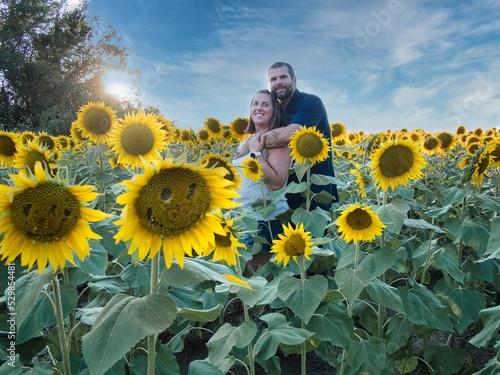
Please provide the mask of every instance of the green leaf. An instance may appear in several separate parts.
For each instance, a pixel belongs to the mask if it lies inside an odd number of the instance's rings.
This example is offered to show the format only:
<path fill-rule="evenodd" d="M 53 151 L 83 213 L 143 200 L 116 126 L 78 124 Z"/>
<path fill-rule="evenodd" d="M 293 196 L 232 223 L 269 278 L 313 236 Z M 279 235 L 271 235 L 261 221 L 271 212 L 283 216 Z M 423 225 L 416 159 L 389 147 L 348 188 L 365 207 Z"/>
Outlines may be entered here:
<path fill-rule="evenodd" d="M 315 174 L 312 174 L 311 177 L 311 183 L 315 185 L 321 185 L 321 186 L 330 184 L 334 184 L 339 180 L 331 176 Z"/>
<path fill-rule="evenodd" d="M 50 326 L 56 324 L 56 319 L 52 304 L 46 294 L 40 294 L 34 304 L 28 315 L 21 325 L 18 329 L 18 334 L 16 338 L 16 343 L 20 344 L 25 342 L 37 335 L 40 330 Z M 78 296 L 75 286 L 67 284 L 60 287 L 61 299 L 64 317 L 67 317 L 76 308 Z M 53 301 L 54 299 L 54 295 L 52 291 L 48 294 Z"/>
<path fill-rule="evenodd" d="M 157 334 L 168 328 L 177 316 L 177 309 L 171 297 L 163 294 L 155 294 L 138 298 L 120 294 L 114 296 L 105 306 L 90 332 L 83 337 L 82 341 L 84 357 L 91 373 L 96 375 L 103 374 L 145 336 Z"/>
<path fill-rule="evenodd" d="M 499 360 L 495 357 L 488 361 L 486 365 L 483 369 L 479 371 L 474 373 L 474 375 L 496 375 L 500 374 L 500 364 Z"/>
<path fill-rule="evenodd" d="M 77 257 L 74 258 L 76 264 L 80 269 L 83 272 L 90 275 L 104 275 L 107 268 L 108 262 L 108 254 L 106 250 L 99 241 L 95 240 L 89 240 L 89 244 L 91 248 L 90 255 L 91 256 L 87 257 L 82 261 Z"/>
<path fill-rule="evenodd" d="M 325 277 L 320 275 L 315 275 L 310 278 L 304 280 L 295 278 L 290 276 L 282 279 L 278 288 L 278 296 L 303 322 L 307 323 L 323 299 L 326 295 L 328 288 L 328 283 Z"/>
<path fill-rule="evenodd" d="M 369 296 L 376 302 L 381 305 L 390 309 L 405 314 L 404 309 L 401 298 L 397 289 L 383 282 L 376 278 L 373 278 L 371 282 L 366 286 L 366 290 Z"/>
<path fill-rule="evenodd" d="M 416 357 L 412 357 L 408 358 L 405 358 L 401 360 L 397 360 L 395 364 L 395 368 L 399 371 L 400 374 L 406 374 L 410 373 L 416 369 L 418 365 L 418 358 Z"/>
<path fill-rule="evenodd" d="M 475 218 L 473 219 L 467 219 L 463 221 L 460 228 L 461 230 L 461 237 L 465 244 L 473 248 L 479 256 L 482 256 L 487 247 L 490 233 L 486 224 L 482 221 Z"/>
<path fill-rule="evenodd" d="M 351 269 L 344 268 L 336 270 L 334 277 L 335 281 L 339 287 L 342 292 L 350 303 L 354 302 L 361 293 L 366 286 L 372 281 L 372 277 L 368 271 L 361 269 Z"/>
<path fill-rule="evenodd" d="M 405 285 L 398 288 L 403 304 L 406 313 L 409 320 L 418 325 L 424 325 L 429 329 L 438 329 L 450 332 L 454 331 L 453 330 L 447 309 L 441 302 L 438 297 L 425 287 L 419 284 L 415 284 L 413 288 L 409 289 Z"/>
<path fill-rule="evenodd" d="M 387 325 L 386 339 L 387 341 L 387 353 L 392 354 L 404 346 L 409 340 L 413 333 L 413 329 L 414 325 L 409 320 L 404 317 L 396 315 L 394 315 L 389 318 Z"/>
<path fill-rule="evenodd" d="M 458 317 L 455 326 L 459 334 L 462 334 L 468 327 L 472 323 L 478 320 L 480 311 L 486 307 L 486 296 L 483 291 L 478 290 L 472 286 L 467 287 L 457 287 L 450 293 L 450 297 L 456 304 L 459 308 Z"/>
<path fill-rule="evenodd" d="M 448 346 L 429 345 L 424 348 L 424 358 L 426 361 L 436 372 L 444 374 L 454 374 L 459 373 L 467 357 L 465 350 L 458 348 L 452 348 Z"/>
<path fill-rule="evenodd" d="M 91 291 L 97 292 L 103 290 L 111 294 L 114 294 L 126 292 L 130 287 L 123 281 L 119 275 L 112 275 L 110 276 L 97 276 L 93 277 L 91 282 L 87 283 Z"/>
<path fill-rule="evenodd" d="M 372 337 L 367 340 L 353 341 L 349 347 L 347 354 L 347 363 L 359 372 L 356 373 L 377 374 L 381 374 L 385 364 L 386 358 L 386 352 L 384 342 L 382 339 L 376 337 Z"/>
<path fill-rule="evenodd" d="M 295 182 L 291 182 L 291 183 L 287 185 L 285 189 L 286 193 L 300 193 L 306 191 L 308 186 L 306 182 L 302 182 L 298 184 Z"/>
<path fill-rule="evenodd" d="M 229 291 L 236 294 L 242 301 L 250 307 L 253 307 L 257 303 L 261 296 L 262 292 L 268 283 L 266 279 L 260 276 L 256 276 L 246 280 L 245 281 L 251 286 L 252 290 L 242 286 L 231 285 L 229 288 Z M 217 291 L 220 289 L 216 289 Z"/>
<path fill-rule="evenodd" d="M 382 221 L 386 226 L 385 230 L 394 233 L 399 234 L 403 226 L 404 221 L 410 208 L 407 202 L 398 199 L 394 199 L 391 203 L 378 207 L 375 211 Z"/>
<path fill-rule="evenodd" d="M 485 347 L 492 340 L 495 335 L 497 335 L 500 329 L 500 306 L 497 306 L 485 309 L 480 311 L 479 315 L 483 322 L 483 329 L 469 340 L 470 344 L 471 344 L 477 347 Z"/>
<path fill-rule="evenodd" d="M 120 274 L 121 279 L 131 288 L 135 288 L 144 286 L 150 284 L 150 276 L 147 268 L 143 263 L 133 264 L 131 263 L 122 270 Z"/>
<path fill-rule="evenodd" d="M 325 228 L 327 225 L 330 218 L 327 216 L 325 216 L 325 211 L 317 208 L 313 211 L 308 211 L 303 208 L 299 207 L 293 213 L 291 219 L 293 223 L 297 224 L 304 223 L 304 230 L 311 233 L 313 237 L 322 237 L 324 234 Z"/>
<path fill-rule="evenodd" d="M 314 332 L 314 337 L 322 341 L 327 341 L 332 343 L 333 345 L 347 349 L 351 341 L 351 339 L 354 333 L 354 321 L 346 315 L 343 316 L 338 314 L 328 313 L 324 315 L 314 314 L 309 321 L 306 328 L 310 331 Z"/>
<path fill-rule="evenodd" d="M 207 361 L 205 360 L 195 360 L 189 364 L 188 373 L 188 375 L 224 375 L 224 373 L 218 368 Z"/>
<path fill-rule="evenodd" d="M 488 241 L 488 242 L 485 253 L 482 255 L 486 256 L 495 253 L 493 252 L 498 252 L 500 248 L 500 216 L 496 216 L 491 219 L 491 224 L 490 235 Z"/>
<path fill-rule="evenodd" d="M 453 205 L 451 204 L 450 204 L 431 210 L 429 210 L 425 212 L 426 216 L 430 217 L 431 218 L 437 218 L 440 216 L 444 214 L 448 214 L 451 209 L 453 209 Z"/>
<path fill-rule="evenodd" d="M 176 375 L 180 375 L 180 369 L 175 356 L 170 348 L 165 345 L 163 345 L 158 351 L 155 356 L 155 373 L 160 374 Z M 147 355 L 141 355 L 139 356 L 135 356 L 130 364 L 130 367 L 133 371 L 133 375 L 147 375 Z"/>
<path fill-rule="evenodd" d="M 410 228 L 425 230 L 430 230 L 434 231 L 438 233 L 447 233 L 443 229 L 424 220 L 420 219 L 405 219 L 404 221 L 404 225 Z"/>
<path fill-rule="evenodd" d="M 450 248 L 444 248 L 440 251 L 438 251 L 433 254 L 433 263 L 434 267 L 444 272 L 449 274 L 452 278 L 462 284 L 463 284 L 464 280 L 464 276 L 460 268 L 457 252 Z"/>
<path fill-rule="evenodd" d="M 33 368 L 25 366 L 19 363 L 17 356 L 14 364 L 15 368 L 8 364 L 12 362 L 4 362 L 0 369 L 0 375 L 52 375 L 54 370 L 49 362 L 36 362 Z"/>
<path fill-rule="evenodd" d="M 359 268 L 367 270 L 374 277 L 378 277 L 384 273 L 394 265 L 397 259 L 396 252 L 391 248 L 385 247 L 377 250 L 372 254 L 368 254 L 361 260 L 359 264 Z"/>
<path fill-rule="evenodd" d="M 37 272 L 31 272 L 17 279 L 15 284 L 16 298 L 16 326 L 19 327 L 21 326 L 31 310 L 33 306 L 34 300 L 35 302 L 45 286 L 51 282 L 54 276 L 52 267 L 48 266 L 41 275 Z"/>
<path fill-rule="evenodd" d="M 219 316 L 221 311 L 222 311 L 223 307 L 222 305 L 218 305 L 212 309 L 204 310 L 199 310 L 187 308 L 182 308 L 178 310 L 178 314 L 184 318 L 196 322 L 200 322 L 204 323 L 213 321 Z"/>
<path fill-rule="evenodd" d="M 211 363 L 222 369 L 228 359 L 229 354 L 234 347 L 239 348 L 244 348 L 251 342 L 257 333 L 257 327 L 255 323 L 251 321 L 244 321 L 239 327 L 235 327 L 228 323 L 226 323 L 218 329 L 216 333 L 210 339 L 207 344 L 208 352 L 209 350 L 208 356 Z"/>

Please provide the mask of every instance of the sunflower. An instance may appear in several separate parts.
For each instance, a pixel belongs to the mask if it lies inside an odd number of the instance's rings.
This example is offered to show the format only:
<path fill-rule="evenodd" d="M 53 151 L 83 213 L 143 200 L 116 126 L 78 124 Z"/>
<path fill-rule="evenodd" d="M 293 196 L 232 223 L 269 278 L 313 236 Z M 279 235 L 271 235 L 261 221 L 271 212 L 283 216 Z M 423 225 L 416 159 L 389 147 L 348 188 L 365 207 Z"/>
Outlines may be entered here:
<path fill-rule="evenodd" d="M 33 132 L 29 131 L 25 131 L 21 133 L 18 138 L 20 143 L 24 145 L 26 145 L 28 141 L 33 141 L 36 139 L 36 135 Z"/>
<path fill-rule="evenodd" d="M 490 158 L 491 160 L 490 152 L 491 146 L 486 145 L 479 148 L 475 155 L 469 161 L 472 168 L 470 179 L 471 184 L 479 188 L 482 185 L 484 177 L 490 166 Z"/>
<path fill-rule="evenodd" d="M 111 216 L 100 211 L 86 207 L 85 203 L 94 200 L 98 195 L 92 186 L 68 186 L 57 177 L 50 177 L 42 167 L 41 163 L 37 162 L 34 168 L 34 174 L 22 172 L 11 176 L 15 187 L 0 185 L 0 211 L 4 213 L 0 220 L 0 233 L 4 234 L 0 247 L 1 259 L 8 263 L 13 262 L 20 254 L 22 267 L 28 265 L 28 272 L 37 263 L 39 273 L 43 272 L 49 262 L 55 271 L 64 269 L 66 260 L 75 266 L 72 249 L 81 261 L 91 253 L 87 239 L 100 239 L 101 237 L 92 231 L 88 223 L 102 220 Z"/>
<path fill-rule="evenodd" d="M 18 137 L 17 133 L 10 132 L 0 131 L 0 166 L 14 166 L 14 159 L 17 151 Z"/>
<path fill-rule="evenodd" d="M 291 155 L 294 160 L 303 165 L 310 159 L 311 165 L 313 165 L 326 159 L 329 157 L 330 146 L 324 136 L 318 131 L 317 131 L 315 126 L 311 127 L 302 126 L 300 130 L 296 131 L 293 135 L 290 140 Z"/>
<path fill-rule="evenodd" d="M 160 152 L 166 148 L 165 138 L 167 133 L 162 128 L 163 124 L 157 120 L 156 115 L 152 113 L 148 114 L 141 110 L 137 112 L 128 113 L 119 122 L 111 132 L 108 142 L 111 146 L 111 150 L 117 154 L 117 160 L 118 164 L 134 167 L 140 167 L 144 162 L 152 162 L 160 157 Z"/>
<path fill-rule="evenodd" d="M 210 135 L 208 131 L 206 129 L 202 128 L 197 133 L 197 138 L 199 142 L 206 143 L 210 142 Z"/>
<path fill-rule="evenodd" d="M 80 108 L 77 114 L 77 119 L 74 123 L 77 129 L 81 131 L 82 137 L 87 138 L 95 142 L 102 142 L 106 141 L 111 131 L 117 123 L 115 111 L 101 102 L 89 102 L 88 104 Z"/>
<path fill-rule="evenodd" d="M 263 174 L 262 166 L 258 160 L 254 158 L 249 157 L 242 161 L 241 166 L 241 173 L 248 178 L 253 181 L 258 181 L 262 178 Z"/>
<path fill-rule="evenodd" d="M 225 234 L 223 235 L 215 233 L 215 243 L 209 245 L 203 254 L 204 256 L 208 256 L 213 253 L 212 261 L 225 261 L 230 266 L 235 266 L 237 263 L 237 256 L 242 255 L 238 252 L 238 248 L 246 248 L 246 245 L 240 242 L 238 238 L 235 234 L 236 229 L 234 227 L 234 219 L 227 219 L 222 213 L 220 209 L 216 209 L 215 215 L 224 230 Z"/>
<path fill-rule="evenodd" d="M 249 136 L 249 133 L 246 133 L 245 131 L 247 127 L 249 122 L 248 118 L 238 117 L 231 122 L 229 126 L 232 137 L 237 140 L 240 141 L 244 139 Z"/>
<path fill-rule="evenodd" d="M 456 130 L 456 134 L 460 136 L 461 135 L 466 134 L 466 127 L 464 125 L 460 125 Z"/>
<path fill-rule="evenodd" d="M 49 151 L 55 151 L 57 147 L 57 143 L 56 142 L 50 135 L 45 132 L 39 133 L 36 139 L 39 145 L 43 148 Z"/>
<path fill-rule="evenodd" d="M 87 140 L 88 138 L 83 135 L 81 130 L 76 126 L 79 125 L 75 122 L 73 122 L 71 126 L 70 131 L 71 138 L 74 144 L 80 144 Z"/>
<path fill-rule="evenodd" d="M 65 135 L 60 135 L 54 140 L 56 140 L 58 147 L 58 149 L 62 151 L 66 151 L 70 149 L 71 147 L 71 141 L 69 137 Z"/>
<path fill-rule="evenodd" d="M 227 174 L 223 177 L 230 181 L 234 184 L 234 189 L 238 190 L 241 183 L 241 178 L 237 170 L 227 159 L 217 155 L 210 153 L 203 157 L 202 164 L 206 164 L 207 168 L 218 167 L 222 167 L 227 170 Z"/>
<path fill-rule="evenodd" d="M 331 131 L 331 135 L 332 139 L 333 139 L 346 136 L 346 128 L 344 124 L 339 122 L 335 122 L 337 123 L 331 123 L 330 125 Z"/>
<path fill-rule="evenodd" d="M 50 174 L 54 176 L 54 171 L 56 167 L 53 156 L 54 154 L 49 151 L 42 148 L 39 144 L 32 141 L 28 141 L 27 145 L 18 147 L 16 154 L 14 158 L 14 166 L 19 169 L 27 168 L 33 173 L 36 162 L 40 162 L 43 168 L 48 169 Z"/>
<path fill-rule="evenodd" d="M 194 142 L 194 133 L 192 129 L 188 128 L 189 129 L 182 129 L 178 134 L 177 141 L 182 144 L 192 147 Z"/>
<path fill-rule="evenodd" d="M 440 148 L 444 151 L 449 151 L 452 149 L 456 142 L 454 137 L 451 133 L 442 131 L 437 136 L 437 137 L 440 141 Z"/>
<path fill-rule="evenodd" d="M 440 141 L 436 136 L 432 135 L 426 135 L 424 139 L 422 146 L 422 151 L 427 154 L 430 155 L 434 154 L 438 149 L 439 151 Z"/>
<path fill-rule="evenodd" d="M 171 143 L 175 141 L 176 137 L 175 127 L 174 123 L 163 116 L 161 115 L 157 115 L 157 119 L 162 123 L 162 130 L 165 130 L 166 134 L 166 138 L 165 140 L 167 143 Z"/>
<path fill-rule="evenodd" d="M 359 188 L 359 193 L 361 197 L 365 198 L 367 194 L 366 193 L 366 185 L 370 185 L 369 177 L 366 172 L 366 167 L 362 167 L 358 163 L 354 163 L 354 169 L 353 169 L 349 172 L 357 177 L 356 178 L 355 182 L 358 184 Z"/>
<path fill-rule="evenodd" d="M 352 241 L 373 241 L 377 236 L 381 235 L 385 226 L 381 221 L 378 215 L 376 215 L 370 207 L 361 205 L 356 203 L 351 205 L 346 209 L 344 210 L 336 221 L 341 238 L 348 243 Z"/>
<path fill-rule="evenodd" d="M 205 121 L 204 122 L 204 126 L 212 137 L 212 138 L 217 139 L 223 138 L 224 134 L 224 130 L 222 125 L 220 121 L 216 118 L 211 117 L 207 117 Z"/>
<path fill-rule="evenodd" d="M 490 166 L 495 167 L 500 167 L 500 141 L 496 140 L 490 143 Z"/>
<path fill-rule="evenodd" d="M 386 191 L 390 188 L 394 189 L 400 185 L 407 185 L 409 180 L 420 178 L 423 174 L 421 170 L 426 166 L 426 162 L 419 151 L 419 146 L 410 140 L 402 140 L 397 142 L 391 141 L 383 143 L 371 156 L 372 163 L 370 164 L 375 180 L 375 184 L 381 187 L 382 190 Z"/>
<path fill-rule="evenodd" d="M 294 230 L 291 223 L 288 226 L 284 225 L 283 226 L 284 233 L 278 235 L 278 239 L 274 239 L 271 252 L 277 254 L 274 260 L 277 263 L 283 262 L 283 266 L 286 267 L 291 259 L 298 264 L 297 257 L 302 256 L 309 260 L 312 252 L 312 246 L 313 244 L 311 234 L 310 232 L 305 232 L 303 223 L 298 224 Z"/>
<path fill-rule="evenodd" d="M 114 223 L 121 227 L 114 237 L 116 242 L 132 240 L 129 249 L 129 254 L 138 250 L 138 259 L 143 260 L 147 255 L 151 258 L 156 256 L 161 247 L 162 248 L 167 268 L 171 267 L 174 255 L 181 268 L 184 263 L 184 255 L 192 256 L 192 248 L 200 255 L 211 245 L 215 245 L 215 233 L 225 237 L 226 233 L 215 215 L 210 212 L 219 207 L 225 209 L 240 205 L 232 200 L 240 195 L 230 188 L 231 182 L 223 178 L 227 171 L 222 168 L 207 169 L 205 165 L 195 166 L 181 163 L 175 164 L 170 160 L 161 161 L 157 160 L 151 165 L 144 165 L 144 174 L 122 182 L 127 191 L 117 197 L 117 202 L 124 206 L 120 219 Z"/>

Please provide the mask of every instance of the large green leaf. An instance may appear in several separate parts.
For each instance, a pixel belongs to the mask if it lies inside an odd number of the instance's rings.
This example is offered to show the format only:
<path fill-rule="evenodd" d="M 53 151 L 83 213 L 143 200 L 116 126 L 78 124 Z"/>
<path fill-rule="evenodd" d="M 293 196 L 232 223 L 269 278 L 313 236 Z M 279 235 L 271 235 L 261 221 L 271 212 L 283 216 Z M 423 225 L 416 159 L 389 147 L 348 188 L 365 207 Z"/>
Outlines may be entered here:
<path fill-rule="evenodd" d="M 333 345 L 347 349 L 351 341 L 351 339 L 354 333 L 354 321 L 346 315 L 341 315 L 332 313 L 328 313 L 324 315 L 318 314 L 314 314 L 309 321 L 306 328 L 310 331 L 314 332 L 314 336 L 321 341 L 330 341 Z"/>
<path fill-rule="evenodd" d="M 373 277 L 377 277 L 381 275 L 394 265 L 397 259 L 396 252 L 391 248 L 385 247 L 379 249 L 372 254 L 367 254 L 362 260 L 359 264 L 359 268 L 367 270 Z"/>
<path fill-rule="evenodd" d="M 56 324 L 56 319 L 52 304 L 46 294 L 40 294 L 34 303 L 32 308 L 26 318 L 18 329 L 18 333 L 16 339 L 16 343 L 19 344 L 26 342 L 35 336 L 42 329 L 50 326 Z M 78 296 L 75 286 L 67 284 L 60 287 L 61 301 L 64 317 L 67 317 L 76 308 Z M 54 301 L 54 295 L 51 291 L 48 295 Z"/>
<path fill-rule="evenodd" d="M 54 371 L 52 365 L 48 362 L 39 362 L 34 364 L 33 368 L 23 365 L 17 361 L 14 364 L 15 368 L 10 365 L 11 362 L 4 362 L 0 369 L 0 375 L 52 375 Z"/>
<path fill-rule="evenodd" d="M 406 313 L 409 320 L 418 325 L 424 325 L 429 329 L 437 329 L 452 332 L 453 330 L 448 312 L 446 308 L 441 302 L 438 297 L 424 286 L 417 284 L 412 288 L 410 289 L 405 286 L 398 287 L 403 304 Z"/>
<path fill-rule="evenodd" d="M 413 334 L 413 330 L 414 324 L 404 317 L 396 315 L 394 315 L 389 318 L 387 325 L 386 337 L 387 345 L 387 352 L 390 354 L 394 353 L 405 345 Z"/>
<path fill-rule="evenodd" d="M 438 374 L 458 374 L 467 358 L 465 350 L 458 348 L 452 348 L 448 346 L 429 345 L 424 348 L 424 359 Z"/>
<path fill-rule="evenodd" d="M 359 374 L 381 374 L 385 364 L 386 358 L 386 351 L 383 339 L 372 337 L 367 340 L 353 341 L 349 347 L 347 354 L 347 363 L 356 370 L 357 368 Z"/>
<path fill-rule="evenodd" d="M 340 289 L 350 303 L 354 302 L 366 286 L 371 282 L 372 278 L 371 274 L 367 271 L 362 269 L 351 269 L 344 268 L 336 270 L 334 277 L 335 281 L 340 288 Z"/>
<path fill-rule="evenodd" d="M 146 336 L 157 334 L 165 330 L 173 322 L 177 315 L 177 309 L 172 298 L 164 294 L 155 294 L 144 297 L 134 297 L 120 294 L 114 296 L 105 306 L 90 332 L 84 336 L 82 340 L 84 357 L 91 373 L 97 375 L 102 374 L 121 358 L 135 345 Z"/>
<path fill-rule="evenodd" d="M 317 208 L 312 211 L 305 210 L 304 208 L 299 207 L 292 213 L 291 221 L 296 224 L 300 223 L 304 224 L 304 230 L 311 233 L 313 237 L 322 237 L 324 234 L 325 228 L 331 219 L 328 213 L 321 209 Z"/>
<path fill-rule="evenodd" d="M 487 225 L 484 221 L 478 220 L 478 217 L 473 219 L 467 219 L 462 222 L 461 227 L 461 237 L 465 244 L 473 248 L 479 256 L 482 256 L 487 247 L 490 233 Z"/>
<path fill-rule="evenodd" d="M 485 253 L 483 255 L 487 256 L 499 251 L 500 249 L 500 216 L 496 216 L 491 219 L 491 224 L 490 235 L 488 241 L 488 242 Z"/>
<path fill-rule="evenodd" d="M 178 310 L 178 314 L 184 318 L 196 322 L 210 322 L 214 321 L 218 317 L 219 317 L 223 307 L 222 305 L 218 305 L 213 308 L 205 310 L 199 310 L 187 308 L 182 308 Z"/>
<path fill-rule="evenodd" d="M 433 254 L 433 263 L 434 267 L 440 270 L 445 273 L 449 274 L 452 278 L 458 282 L 463 284 L 464 279 L 464 275 L 460 269 L 459 261 L 457 251 L 453 249 L 449 248 L 444 248 L 440 251 L 438 251 Z"/>
<path fill-rule="evenodd" d="M 99 241 L 95 240 L 89 240 L 90 249 L 90 255 L 82 261 L 77 257 L 74 258 L 76 264 L 80 269 L 83 272 L 90 275 L 104 275 L 108 264 L 108 255 L 107 250 L 103 247 Z"/>
<path fill-rule="evenodd" d="M 224 375 L 224 373 L 217 367 L 205 360 L 195 360 L 189 364 L 188 373 L 188 375 Z"/>
<path fill-rule="evenodd" d="M 383 282 L 376 278 L 373 278 L 371 282 L 366 286 L 366 290 L 368 294 L 374 301 L 383 306 L 395 311 L 405 314 L 404 309 L 401 298 L 397 289 Z"/>
<path fill-rule="evenodd" d="M 375 211 L 386 226 L 385 230 L 394 233 L 399 234 L 403 226 L 405 219 L 410 208 L 407 202 L 402 200 L 396 199 L 390 203 L 383 206 L 378 207 Z"/>
<path fill-rule="evenodd" d="M 487 345 L 492 339 L 496 335 L 497 335 L 500 329 L 500 306 L 493 307 L 481 310 L 479 314 L 480 317 L 483 321 L 483 329 L 469 340 L 470 344 L 471 344 L 477 347 L 483 347 Z"/>
<path fill-rule="evenodd" d="M 303 322 L 307 323 L 322 300 L 326 295 L 328 288 L 328 283 L 325 277 L 320 275 L 316 275 L 310 278 L 302 280 L 291 276 L 283 278 L 280 283 L 278 289 L 278 296 Z"/>
<path fill-rule="evenodd" d="M 175 356 L 172 351 L 167 345 L 163 345 L 158 351 L 155 356 L 155 373 L 160 374 L 176 375 L 180 375 L 180 369 Z M 138 355 L 140 356 L 135 356 L 130 364 L 130 367 L 134 375 L 147 375 L 147 355 Z"/>
<path fill-rule="evenodd" d="M 130 263 L 121 271 L 120 276 L 123 281 L 131 288 L 142 287 L 148 285 L 150 282 L 150 275 L 148 270 L 144 264 L 140 263 L 136 264 Z"/>
<path fill-rule="evenodd" d="M 417 229 L 428 230 L 432 230 L 438 233 L 446 233 L 443 229 L 422 219 L 405 219 L 404 221 L 404 225 L 411 228 Z"/>
<path fill-rule="evenodd" d="M 37 272 L 31 272 L 17 279 L 15 284 L 16 298 L 16 326 L 20 327 L 32 309 L 34 301 L 36 301 L 38 297 L 46 285 L 51 282 L 54 276 L 52 267 L 48 266 L 41 275 Z"/>
<path fill-rule="evenodd" d="M 265 278 L 258 276 L 251 278 L 245 281 L 251 286 L 251 289 L 245 288 L 247 287 L 237 285 L 233 285 L 229 286 L 229 291 L 236 294 L 242 301 L 250 307 L 253 307 L 259 301 L 262 292 L 268 282 Z"/>
<path fill-rule="evenodd" d="M 230 351 L 235 347 L 240 349 L 246 347 L 253 339 L 257 333 L 257 325 L 252 321 L 245 321 L 240 326 L 235 327 L 228 323 L 221 326 L 208 342 L 207 346 L 209 353 L 209 358 L 210 362 L 220 368 L 223 367 L 228 358 Z"/>

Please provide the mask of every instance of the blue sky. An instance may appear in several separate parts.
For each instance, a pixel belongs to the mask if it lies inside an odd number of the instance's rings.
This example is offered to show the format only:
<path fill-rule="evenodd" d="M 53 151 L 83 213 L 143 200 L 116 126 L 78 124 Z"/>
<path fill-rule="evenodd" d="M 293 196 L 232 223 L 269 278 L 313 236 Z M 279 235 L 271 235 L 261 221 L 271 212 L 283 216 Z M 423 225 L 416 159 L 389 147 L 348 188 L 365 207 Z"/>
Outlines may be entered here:
<path fill-rule="evenodd" d="M 460 124 L 469 129 L 497 127 L 500 123 L 500 7 L 499 1 L 421 0 L 417 1 L 399 0 L 301 0 L 279 1 L 251 0 L 90 0 L 88 12 L 113 25 L 132 52 L 129 59 L 129 68 L 143 73 L 137 80 L 113 72 L 106 76 L 106 86 L 111 93 L 127 96 L 134 87 L 139 88 L 142 105 L 158 107 L 164 116 L 183 128 L 200 129 L 207 117 L 217 117 L 226 125 L 239 116 L 247 117 L 251 97 L 259 88 L 267 88 L 267 69 L 275 60 L 292 63 L 296 73 L 298 90 L 315 93 L 323 99 L 331 122 L 343 122 L 349 131 L 371 133 L 379 131 L 421 128 L 429 132 L 454 131 Z"/>

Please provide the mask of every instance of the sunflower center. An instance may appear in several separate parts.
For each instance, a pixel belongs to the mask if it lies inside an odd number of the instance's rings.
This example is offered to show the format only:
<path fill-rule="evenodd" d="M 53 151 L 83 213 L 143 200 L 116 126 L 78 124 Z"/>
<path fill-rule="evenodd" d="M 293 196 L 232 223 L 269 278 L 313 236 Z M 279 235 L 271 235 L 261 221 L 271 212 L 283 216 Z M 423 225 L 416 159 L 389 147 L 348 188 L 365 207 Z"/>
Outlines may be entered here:
<path fill-rule="evenodd" d="M 35 165 L 37 161 L 41 162 L 42 166 L 42 167 L 46 168 L 48 164 L 44 154 L 39 152 L 39 151 L 34 150 L 30 150 L 26 155 L 25 160 L 25 166 L 28 167 L 33 173 Z"/>
<path fill-rule="evenodd" d="M 289 236 L 286 241 L 284 245 L 284 252 L 289 256 L 299 256 L 305 253 L 306 243 L 304 239 L 300 234 L 294 233 Z"/>
<path fill-rule="evenodd" d="M 221 247 L 231 247 L 232 244 L 231 239 L 231 235 L 232 234 L 228 233 L 224 236 L 215 233 L 215 240 L 216 246 Z"/>
<path fill-rule="evenodd" d="M 97 135 L 101 135 L 106 134 L 110 130 L 112 122 L 110 117 L 108 113 L 102 109 L 96 108 L 90 108 L 85 114 L 83 121 L 85 128 L 90 132 Z"/>
<path fill-rule="evenodd" d="M 423 147 L 427 150 L 433 150 L 439 145 L 439 141 L 436 138 L 432 137 L 428 137 L 424 142 Z"/>
<path fill-rule="evenodd" d="M 49 150 L 53 150 L 56 146 L 56 145 L 53 139 L 49 136 L 40 136 L 38 140 L 38 142 L 40 145 L 40 146 L 45 148 Z"/>
<path fill-rule="evenodd" d="M 438 135 L 438 138 L 441 142 L 441 147 L 444 149 L 448 149 L 451 145 L 453 141 L 453 139 L 449 134 L 443 133 Z"/>
<path fill-rule="evenodd" d="M 214 158 L 210 158 L 207 164 L 207 168 L 218 167 L 223 167 L 227 172 L 224 178 L 230 181 L 234 181 L 235 177 L 234 173 L 231 170 L 223 161 Z M 258 172 L 253 172 L 256 173 Z"/>
<path fill-rule="evenodd" d="M 500 146 L 498 143 L 495 148 L 490 152 L 490 156 L 491 156 L 493 162 L 497 162 L 500 161 Z"/>
<path fill-rule="evenodd" d="M 259 173 L 259 168 L 258 164 L 254 161 L 253 160 L 249 162 L 248 166 L 252 173 L 257 174 Z"/>
<path fill-rule="evenodd" d="M 200 129 L 199 135 L 198 133 L 200 139 L 203 140 L 207 140 L 209 138 L 209 134 L 206 130 L 202 129 L 201 131 Z"/>
<path fill-rule="evenodd" d="M 481 175 L 482 174 L 488 169 L 490 161 L 489 153 L 487 151 L 484 156 L 476 163 L 477 171 L 478 171 L 478 175 Z"/>
<path fill-rule="evenodd" d="M 16 145 L 14 140 L 10 137 L 6 135 L 2 135 L 1 137 L 0 135 L 0 154 L 7 157 L 13 156 L 16 152 Z"/>
<path fill-rule="evenodd" d="M 370 227 L 372 223 L 372 219 L 369 213 L 364 210 L 360 208 L 356 208 L 355 210 L 348 214 L 346 220 L 349 227 L 355 230 L 363 230 Z"/>
<path fill-rule="evenodd" d="M 296 148 L 298 153 L 303 157 L 310 158 L 320 154 L 323 149 L 323 144 L 320 138 L 316 134 L 306 133 L 301 136 L 297 141 Z"/>
<path fill-rule="evenodd" d="M 131 125 L 124 129 L 121 135 L 121 140 L 122 146 L 127 153 L 131 155 L 137 156 L 146 154 L 153 148 L 155 140 L 154 135 L 150 128 L 143 124 L 137 123 Z"/>
<path fill-rule="evenodd" d="M 386 149 L 380 158 L 379 164 L 381 173 L 387 177 L 398 177 L 403 175 L 409 171 L 413 165 L 414 161 L 412 150 L 407 147 L 403 145 L 393 145 Z"/>
<path fill-rule="evenodd" d="M 80 218 L 80 207 L 77 198 L 64 187 L 56 183 L 49 182 L 40 184 L 33 188 L 29 188 L 14 197 L 11 208 L 12 212 L 12 219 L 16 227 L 25 235 L 39 242 L 51 242 L 59 240 L 63 238 L 71 231 L 75 228 Z"/>
<path fill-rule="evenodd" d="M 234 123 L 233 130 L 238 134 L 245 134 L 245 131 L 248 125 L 248 121 L 246 120 L 239 120 Z"/>
<path fill-rule="evenodd" d="M 217 133 L 221 131 L 221 128 L 218 122 L 212 119 L 208 119 L 210 120 L 207 120 L 206 125 L 209 130 L 215 133 Z"/>
<path fill-rule="evenodd" d="M 184 233 L 195 226 L 204 217 L 210 206 L 211 196 L 206 181 L 195 172 L 184 168 L 173 168 L 164 170 L 153 176 L 140 192 L 140 195 L 135 204 L 139 220 L 144 227 L 154 233 L 166 236 L 175 236 Z"/>
<path fill-rule="evenodd" d="M 333 124 L 331 128 L 332 132 L 331 136 L 333 137 L 337 137 L 343 134 L 343 127 L 338 124 Z"/>

